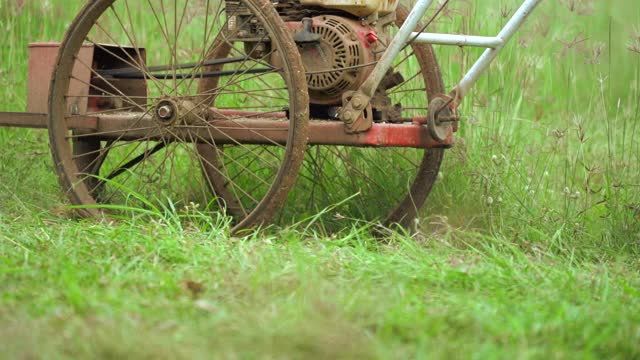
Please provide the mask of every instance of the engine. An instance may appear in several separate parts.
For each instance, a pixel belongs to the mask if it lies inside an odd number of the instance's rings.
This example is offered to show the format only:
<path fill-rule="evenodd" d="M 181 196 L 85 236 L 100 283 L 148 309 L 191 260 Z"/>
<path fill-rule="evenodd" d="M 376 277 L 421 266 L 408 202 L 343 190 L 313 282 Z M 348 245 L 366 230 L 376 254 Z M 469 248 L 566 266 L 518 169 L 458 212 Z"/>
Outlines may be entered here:
<path fill-rule="evenodd" d="M 344 17 L 332 15 L 324 15 L 311 18 L 306 18 L 300 23 L 289 23 L 291 28 L 295 33 L 294 40 L 302 39 L 306 36 L 312 38 L 312 41 L 296 41 L 307 73 L 307 79 L 311 101 L 315 104 L 335 105 L 342 103 L 342 95 L 345 91 L 356 90 L 372 71 L 375 58 L 373 50 L 376 45 L 377 37 L 375 30 L 367 26 L 363 26 L 359 21 Z"/>
<path fill-rule="evenodd" d="M 372 12 L 376 15 L 391 12 L 397 4 L 395 0 L 364 2 L 329 0 L 288 0 L 273 4 L 293 35 L 307 73 L 307 79 L 311 104 L 333 106 L 342 104 L 342 96 L 344 92 L 357 90 L 373 69 L 377 54 L 381 53 L 378 30 L 360 17 Z M 244 41 L 246 53 L 258 55 L 266 51 L 264 47 L 269 45 L 251 40 L 260 38 L 257 34 L 262 30 L 247 26 L 247 29 L 229 29 L 240 35 L 237 40 Z M 236 0 L 227 0 L 227 9 L 239 14 L 235 24 L 251 22 L 242 21 L 242 5 Z"/>

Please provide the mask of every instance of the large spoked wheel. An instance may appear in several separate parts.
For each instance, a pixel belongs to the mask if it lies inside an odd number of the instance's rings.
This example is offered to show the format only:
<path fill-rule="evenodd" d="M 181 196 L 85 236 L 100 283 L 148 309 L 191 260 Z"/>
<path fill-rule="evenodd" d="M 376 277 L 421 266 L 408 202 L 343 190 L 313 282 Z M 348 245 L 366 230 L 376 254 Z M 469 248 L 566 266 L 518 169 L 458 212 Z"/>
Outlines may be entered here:
<path fill-rule="evenodd" d="M 315 146 L 309 148 L 296 186 L 292 191 L 285 216 L 300 218 L 302 213 L 312 215 L 328 207 L 340 204 L 335 210 L 336 216 L 324 221 L 324 225 L 339 224 L 344 219 L 351 221 L 357 219 L 379 222 L 386 226 L 399 225 L 406 227 L 412 226 L 419 210 L 424 204 L 436 180 L 443 157 L 444 149 L 376 148 L 358 148 L 338 146 Z M 402 75 L 402 81 L 387 91 L 393 105 L 398 104 L 402 105 L 402 118 L 408 119 L 419 116 L 425 116 L 430 99 L 445 92 L 439 66 L 432 47 L 424 44 L 413 44 L 401 52 L 394 62 L 393 69 Z M 397 19 L 392 34 L 403 24 L 409 11 L 400 5 L 397 11 Z"/>
<path fill-rule="evenodd" d="M 87 3 L 70 26 L 61 47 L 50 90 L 49 129 L 52 153 L 61 185 L 82 216 L 117 216 L 132 210 L 197 208 L 201 212 L 216 214 L 225 209 L 235 217 L 233 232 L 268 222 L 282 205 L 297 176 L 305 152 L 308 124 L 308 94 L 301 61 L 294 43 L 270 2 L 266 0 L 217 1 L 211 0 L 136 1 L 122 0 L 95 0 Z M 255 129 L 277 121 L 279 134 L 276 140 Z"/>

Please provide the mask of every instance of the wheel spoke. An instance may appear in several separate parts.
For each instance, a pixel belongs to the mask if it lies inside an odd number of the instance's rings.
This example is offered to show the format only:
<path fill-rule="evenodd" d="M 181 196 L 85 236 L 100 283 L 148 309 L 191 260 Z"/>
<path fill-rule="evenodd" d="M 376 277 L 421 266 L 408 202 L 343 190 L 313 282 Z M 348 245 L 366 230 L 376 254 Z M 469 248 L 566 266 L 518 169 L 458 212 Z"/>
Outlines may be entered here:
<path fill-rule="evenodd" d="M 161 150 L 165 148 L 165 143 L 159 143 L 153 148 L 149 150 L 145 150 L 145 152 L 134 158 L 130 160 L 125 164 L 110 173 L 106 178 L 107 180 L 111 180 L 142 162 L 146 160 L 154 154 Z"/>

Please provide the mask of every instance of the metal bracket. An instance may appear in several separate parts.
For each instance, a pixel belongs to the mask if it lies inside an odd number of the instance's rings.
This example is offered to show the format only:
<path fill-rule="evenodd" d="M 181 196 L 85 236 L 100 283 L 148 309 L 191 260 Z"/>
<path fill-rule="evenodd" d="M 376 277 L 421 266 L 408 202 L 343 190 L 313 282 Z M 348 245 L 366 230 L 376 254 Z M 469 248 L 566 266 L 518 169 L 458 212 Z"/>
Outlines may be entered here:
<path fill-rule="evenodd" d="M 371 98 L 361 92 L 348 91 L 343 94 L 343 104 L 347 104 L 339 111 L 338 116 L 343 120 L 345 127 L 345 131 L 348 133 L 358 133 L 367 131 L 373 126 L 373 111 L 370 102 Z"/>

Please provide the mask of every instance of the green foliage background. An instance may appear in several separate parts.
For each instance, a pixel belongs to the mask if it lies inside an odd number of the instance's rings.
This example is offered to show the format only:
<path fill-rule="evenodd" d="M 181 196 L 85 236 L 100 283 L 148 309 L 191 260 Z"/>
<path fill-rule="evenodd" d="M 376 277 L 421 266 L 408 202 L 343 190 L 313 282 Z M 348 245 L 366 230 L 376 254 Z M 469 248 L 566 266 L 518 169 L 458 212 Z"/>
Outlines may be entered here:
<path fill-rule="evenodd" d="M 473 92 L 463 107 L 464 118 L 455 148 L 447 152 L 442 172 L 415 234 L 394 234 L 382 242 L 369 236 L 369 224 L 348 222 L 338 234 L 322 235 L 310 228 L 276 228 L 242 239 L 230 238 L 225 220 L 212 220 L 195 214 L 185 217 L 165 213 L 112 226 L 70 219 L 53 172 L 44 131 L 0 128 L 0 357 L 167 357 L 321 357 L 473 357 L 634 358 L 640 356 L 640 261 L 640 161 L 640 10 L 635 1 L 546 0 Z M 0 111 L 23 111 L 26 104 L 27 43 L 34 41 L 57 41 L 82 1 L 0 2 Z M 516 0 L 454 1 L 431 31 L 494 34 L 518 5 Z M 479 54 L 477 49 L 438 48 L 447 85 L 452 87 Z M 201 285 L 204 291 L 194 294 L 189 284 Z"/>

